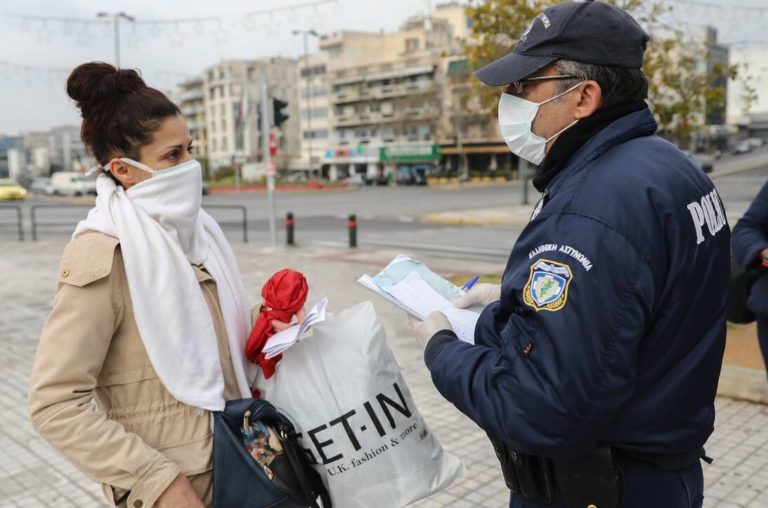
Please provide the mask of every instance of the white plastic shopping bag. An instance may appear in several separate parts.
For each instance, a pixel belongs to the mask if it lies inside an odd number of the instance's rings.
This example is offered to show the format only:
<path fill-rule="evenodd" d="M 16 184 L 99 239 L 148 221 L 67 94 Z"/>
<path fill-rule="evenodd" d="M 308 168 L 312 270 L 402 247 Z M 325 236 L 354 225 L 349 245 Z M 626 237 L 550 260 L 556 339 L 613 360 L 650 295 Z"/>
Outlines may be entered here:
<path fill-rule="evenodd" d="M 273 377 L 266 381 L 261 376 L 257 385 L 263 396 L 291 419 L 302 434 L 302 444 L 317 463 L 316 467 L 326 482 L 335 506 L 343 508 L 399 508 L 430 495 L 450 485 L 464 470 L 459 458 L 444 452 L 420 415 L 393 355 L 386 344 L 384 330 L 370 302 L 364 302 L 341 312 L 314 326 L 312 336 L 287 350 Z"/>

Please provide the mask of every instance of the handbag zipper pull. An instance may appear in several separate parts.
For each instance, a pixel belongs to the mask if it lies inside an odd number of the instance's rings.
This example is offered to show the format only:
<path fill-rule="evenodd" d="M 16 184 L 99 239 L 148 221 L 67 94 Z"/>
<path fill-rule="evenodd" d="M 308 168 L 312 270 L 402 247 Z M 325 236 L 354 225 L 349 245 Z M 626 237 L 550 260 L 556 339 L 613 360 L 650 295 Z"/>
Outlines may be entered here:
<path fill-rule="evenodd" d="M 251 415 L 252 414 L 250 410 L 246 410 L 244 413 L 243 418 L 243 428 L 244 434 L 249 435 L 250 433 L 250 426 L 249 419 Z"/>

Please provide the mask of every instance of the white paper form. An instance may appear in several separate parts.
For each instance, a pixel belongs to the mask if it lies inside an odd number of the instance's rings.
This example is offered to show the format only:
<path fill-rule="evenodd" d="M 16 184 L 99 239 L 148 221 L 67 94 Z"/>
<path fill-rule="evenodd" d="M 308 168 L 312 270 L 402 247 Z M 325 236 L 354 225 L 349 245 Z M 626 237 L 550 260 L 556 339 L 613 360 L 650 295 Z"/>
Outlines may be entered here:
<path fill-rule="evenodd" d="M 301 340 L 306 337 L 307 333 L 313 325 L 325 321 L 326 317 L 327 298 L 323 298 L 307 313 L 302 323 L 277 333 L 268 339 L 262 351 L 267 359 L 272 358 L 282 353 Z"/>
<path fill-rule="evenodd" d="M 411 310 L 413 314 L 420 319 L 424 319 L 433 312 L 438 311 L 444 313 L 460 340 L 474 344 L 474 333 L 479 314 L 468 310 L 455 308 L 451 303 L 436 291 L 416 272 L 412 272 L 401 281 L 383 290 L 403 305 Z"/>

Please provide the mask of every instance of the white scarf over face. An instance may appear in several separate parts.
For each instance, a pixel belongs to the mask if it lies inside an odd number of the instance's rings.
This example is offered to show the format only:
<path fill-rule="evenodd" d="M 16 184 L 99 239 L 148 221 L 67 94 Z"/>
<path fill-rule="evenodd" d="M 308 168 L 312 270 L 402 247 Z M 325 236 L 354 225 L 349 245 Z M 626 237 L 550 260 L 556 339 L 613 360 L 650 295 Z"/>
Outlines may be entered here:
<path fill-rule="evenodd" d="M 150 360 L 160 380 L 173 397 L 188 405 L 212 411 L 224 410 L 224 381 L 214 322 L 191 263 L 204 266 L 216 282 L 219 302 L 228 337 L 229 348 L 241 397 L 250 397 L 244 350 L 250 327 L 249 308 L 236 259 L 220 227 L 201 207 L 201 167 L 197 161 L 188 161 L 169 171 L 164 171 L 125 190 L 104 173 L 98 177 L 96 205 L 77 226 L 73 238 L 86 231 L 97 231 L 119 239 L 137 326 Z"/>

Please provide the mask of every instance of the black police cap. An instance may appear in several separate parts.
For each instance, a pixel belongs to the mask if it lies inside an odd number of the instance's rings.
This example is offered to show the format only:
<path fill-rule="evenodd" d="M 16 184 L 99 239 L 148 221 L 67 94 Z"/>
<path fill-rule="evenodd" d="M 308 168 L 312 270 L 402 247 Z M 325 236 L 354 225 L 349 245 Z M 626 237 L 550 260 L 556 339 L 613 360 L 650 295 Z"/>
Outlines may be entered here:
<path fill-rule="evenodd" d="M 649 37 L 632 16 L 620 9 L 602 2 L 583 0 L 563 3 L 546 9 L 535 18 L 512 52 L 476 71 L 475 75 L 487 85 L 502 86 L 527 77 L 557 60 L 563 59 L 599 65 L 629 68 L 642 68 L 643 56 Z"/>

